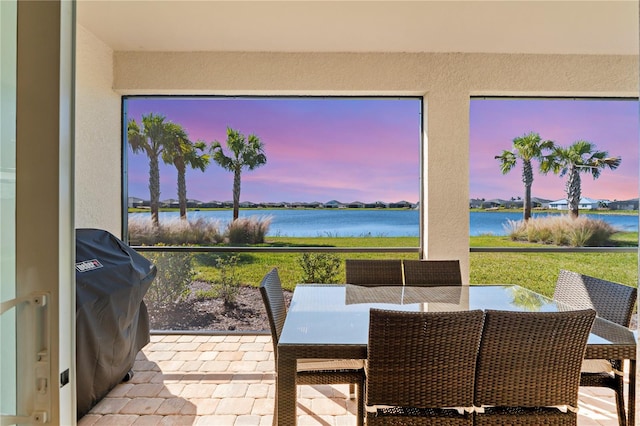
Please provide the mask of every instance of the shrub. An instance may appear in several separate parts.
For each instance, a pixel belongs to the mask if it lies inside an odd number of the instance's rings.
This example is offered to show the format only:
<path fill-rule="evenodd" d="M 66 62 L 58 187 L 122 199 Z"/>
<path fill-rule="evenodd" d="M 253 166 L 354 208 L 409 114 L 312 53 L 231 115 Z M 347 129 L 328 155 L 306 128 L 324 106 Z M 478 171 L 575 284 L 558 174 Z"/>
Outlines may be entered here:
<path fill-rule="evenodd" d="M 220 270 L 220 277 L 214 281 L 213 286 L 217 293 L 217 295 L 223 299 L 225 306 L 229 307 L 233 307 L 240 289 L 240 279 L 237 266 L 238 260 L 237 256 L 233 255 L 226 258 L 220 257 L 217 262 L 217 265 Z"/>
<path fill-rule="evenodd" d="M 505 226 L 511 239 L 515 241 L 527 241 L 537 243 L 553 244 L 561 246 L 566 245 L 575 247 L 602 246 L 609 244 L 610 237 L 618 231 L 604 220 L 594 219 L 583 216 L 574 219 L 568 215 L 555 215 L 546 217 L 530 218 L 527 222 L 521 221 L 508 221 Z"/>
<path fill-rule="evenodd" d="M 144 256 L 150 260 L 157 267 L 157 274 L 145 296 L 145 301 L 149 306 L 150 310 L 161 310 L 172 306 L 185 299 L 189 294 L 189 285 L 195 276 L 195 273 L 192 267 L 192 255 L 188 253 L 152 252 L 145 252 Z"/>
<path fill-rule="evenodd" d="M 234 244 L 257 244 L 264 243 L 265 237 L 268 232 L 272 219 L 271 217 L 252 217 L 248 218 L 239 218 L 229 223 L 225 234 L 229 243 Z"/>
<path fill-rule="evenodd" d="M 329 253 L 303 253 L 301 256 L 299 261 L 303 272 L 301 280 L 302 283 L 337 283 L 339 270 L 342 262 L 339 256 Z"/>

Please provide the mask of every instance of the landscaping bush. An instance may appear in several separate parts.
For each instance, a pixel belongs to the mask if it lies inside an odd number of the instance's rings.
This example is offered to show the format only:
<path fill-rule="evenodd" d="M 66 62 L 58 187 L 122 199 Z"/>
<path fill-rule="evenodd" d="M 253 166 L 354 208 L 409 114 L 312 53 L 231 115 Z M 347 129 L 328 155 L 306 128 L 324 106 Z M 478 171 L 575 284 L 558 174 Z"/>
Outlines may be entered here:
<path fill-rule="evenodd" d="M 228 257 L 220 257 L 217 261 L 217 265 L 220 270 L 220 276 L 214 281 L 213 285 L 218 297 L 222 298 L 226 307 L 233 307 L 240 289 L 241 282 L 238 268 L 237 267 L 238 260 L 237 256 L 233 255 Z"/>
<path fill-rule="evenodd" d="M 328 253 L 303 253 L 300 258 L 299 262 L 303 271 L 301 279 L 301 283 L 337 283 L 338 279 L 339 271 L 342 261 L 340 257 L 334 254 Z"/>
<path fill-rule="evenodd" d="M 619 231 L 603 220 L 590 218 L 583 216 L 574 219 L 568 215 L 555 215 L 545 217 L 531 218 L 527 221 L 509 221 L 505 227 L 511 240 L 516 241 L 526 241 L 535 243 L 552 244 L 562 246 L 584 247 L 603 246 L 609 245 L 611 236 Z"/>
<path fill-rule="evenodd" d="M 146 294 L 144 299 L 150 310 L 155 311 L 171 307 L 183 300 L 189 295 L 189 285 L 195 277 L 195 272 L 192 266 L 192 254 L 188 253 L 152 252 L 144 252 L 144 256 L 152 262 L 157 267 L 157 274 L 149 289 Z"/>

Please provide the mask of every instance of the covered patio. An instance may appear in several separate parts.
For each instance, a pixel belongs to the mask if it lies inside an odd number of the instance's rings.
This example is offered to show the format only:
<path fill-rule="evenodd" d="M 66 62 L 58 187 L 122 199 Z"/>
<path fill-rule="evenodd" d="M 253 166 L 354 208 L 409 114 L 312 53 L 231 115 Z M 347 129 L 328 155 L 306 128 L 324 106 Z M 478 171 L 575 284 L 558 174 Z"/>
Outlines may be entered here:
<path fill-rule="evenodd" d="M 538 97 L 638 97 L 638 6 L 636 1 L 508 2 L 458 1 L 354 2 L 249 2 L 140 2 L 78 1 L 76 67 L 75 228 L 103 228 L 119 236 L 126 225 L 126 197 L 123 166 L 121 97 L 125 95 L 320 96 L 423 96 L 424 102 L 421 159 L 421 255 L 426 258 L 460 258 L 464 283 L 469 283 L 469 103 L 471 96 Z M 274 362 L 270 335 L 230 334 L 152 335 L 152 342 L 138 355 L 132 381 L 120 385 L 78 422 L 82 425 L 271 425 L 274 406 Z M 354 425 L 355 401 L 345 399 L 346 386 L 300 387 L 299 425 Z M 617 425 L 613 393 L 607 390 L 580 388 L 579 425 Z M 533 21 L 537 29 L 528 32 L 522 28 Z"/>
<path fill-rule="evenodd" d="M 163 425 L 270 426 L 272 422 L 275 388 L 273 351 L 270 335 L 231 334 L 205 335 L 177 335 L 153 335 L 150 343 L 139 354 L 134 366 L 134 375 L 130 382 L 118 385 L 100 402 L 77 423 L 81 426 L 126 425 Z M 347 399 L 348 385 L 299 386 L 298 425 L 321 426 L 355 425 L 356 401 Z M 610 390 L 599 388 L 580 388 L 578 422 L 579 426 L 618 426 L 613 394 Z"/>

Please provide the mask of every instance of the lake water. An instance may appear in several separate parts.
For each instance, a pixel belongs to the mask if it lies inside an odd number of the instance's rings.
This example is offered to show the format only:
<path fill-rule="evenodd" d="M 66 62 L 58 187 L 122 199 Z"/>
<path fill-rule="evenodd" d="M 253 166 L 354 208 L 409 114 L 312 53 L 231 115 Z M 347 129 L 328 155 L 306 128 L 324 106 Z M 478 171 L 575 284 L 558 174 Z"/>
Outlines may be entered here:
<path fill-rule="evenodd" d="M 359 237 L 363 236 L 386 237 L 406 236 L 419 237 L 419 210 L 375 210 L 353 209 L 313 209 L 309 210 L 283 209 L 240 210 L 240 217 L 253 217 L 264 218 L 268 217 L 272 219 L 268 235 L 273 236 L 306 237 Z M 522 213 L 494 212 L 470 212 L 470 236 L 487 235 L 506 235 L 505 224 L 510 220 L 516 221 L 522 219 Z M 638 215 L 616 215 L 590 214 L 589 217 L 603 219 L 621 231 L 634 232 L 638 230 Z M 232 210 L 222 210 L 218 211 L 188 211 L 188 219 L 205 218 L 219 220 L 225 224 L 232 220 Z M 175 220 L 179 218 L 179 212 L 160 212 L 160 221 Z M 149 218 L 149 213 L 130 213 L 129 217 L 141 216 Z M 547 215 L 533 213 L 534 217 Z"/>

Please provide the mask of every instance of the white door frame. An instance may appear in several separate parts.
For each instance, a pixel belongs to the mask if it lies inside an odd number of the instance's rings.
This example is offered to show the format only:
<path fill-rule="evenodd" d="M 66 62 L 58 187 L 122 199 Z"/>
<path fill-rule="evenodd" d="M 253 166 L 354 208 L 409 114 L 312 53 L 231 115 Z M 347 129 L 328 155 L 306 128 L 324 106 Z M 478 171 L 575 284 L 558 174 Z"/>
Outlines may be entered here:
<path fill-rule="evenodd" d="M 75 244 L 73 209 L 74 50 L 75 22 L 75 2 L 66 0 L 49 1 L 19 1 L 17 15 L 16 162 L 16 299 L 46 294 L 46 306 L 33 319 L 21 318 L 29 309 L 18 309 L 17 314 L 17 415 L 31 415 L 33 424 L 41 423 L 72 425 L 76 423 L 75 392 L 75 278 L 74 270 Z M 32 416 L 48 406 L 45 420 L 40 415 Z"/>

